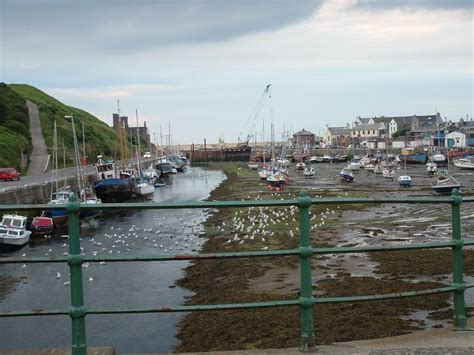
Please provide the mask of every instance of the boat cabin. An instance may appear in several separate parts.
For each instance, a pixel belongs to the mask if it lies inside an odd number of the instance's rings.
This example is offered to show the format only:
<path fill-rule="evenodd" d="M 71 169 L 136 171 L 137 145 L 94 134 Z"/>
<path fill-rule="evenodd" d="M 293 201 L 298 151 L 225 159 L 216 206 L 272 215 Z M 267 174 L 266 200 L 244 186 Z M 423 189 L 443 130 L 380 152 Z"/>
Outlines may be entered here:
<path fill-rule="evenodd" d="M 98 180 L 101 180 L 114 178 L 118 177 L 116 175 L 115 162 L 110 160 L 106 161 L 103 160 L 101 155 L 97 156 L 98 160 L 95 166 L 96 170 L 96 175 Z"/>

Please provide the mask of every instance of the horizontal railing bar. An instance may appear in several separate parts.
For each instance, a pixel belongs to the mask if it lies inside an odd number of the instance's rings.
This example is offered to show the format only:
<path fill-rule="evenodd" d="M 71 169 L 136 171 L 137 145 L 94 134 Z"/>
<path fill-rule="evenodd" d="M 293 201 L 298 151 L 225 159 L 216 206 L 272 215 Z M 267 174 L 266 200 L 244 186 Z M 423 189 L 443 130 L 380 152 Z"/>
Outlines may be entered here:
<path fill-rule="evenodd" d="M 449 286 L 447 287 L 439 288 L 423 290 L 402 292 L 377 295 L 352 296 L 342 297 L 328 297 L 316 298 L 315 304 L 326 304 L 341 303 L 362 302 L 378 300 L 385 300 L 411 297 L 427 295 L 440 293 L 453 292 L 459 288 L 455 286 Z M 473 284 L 468 287 L 474 287 L 474 284 Z M 467 286 L 464 287 L 468 288 Z"/>
<path fill-rule="evenodd" d="M 234 201 L 217 201 L 195 202 L 157 203 L 150 202 L 142 203 L 105 203 L 97 205 L 85 204 L 80 204 L 80 209 L 85 210 L 118 209 L 171 209 L 194 208 L 217 208 L 240 207 L 255 207 L 278 206 L 298 206 L 299 200 L 295 199 L 293 200 L 256 200 Z M 312 205 L 341 204 L 368 204 L 391 203 L 426 204 L 453 203 L 452 197 L 433 197 L 429 198 L 401 197 L 389 197 L 385 198 L 317 198 L 310 199 Z M 47 205 L 49 204 L 26 204 L 22 205 L 0 205 L 0 210 L 63 210 L 67 208 L 67 204 Z M 474 202 L 474 198 L 470 197 L 466 197 L 461 200 L 464 202 Z"/>
<path fill-rule="evenodd" d="M 297 255 L 308 252 L 307 250 L 293 249 L 286 249 L 282 250 L 256 251 L 217 253 L 187 254 L 179 255 L 175 254 L 169 255 L 143 256 L 131 257 L 124 256 L 82 257 L 83 262 L 99 262 L 103 261 L 112 262 L 137 262 L 160 261 L 192 260 L 207 259 L 239 258 L 258 257 L 285 256 Z M 357 253 L 367 252 L 388 251 L 424 249 L 431 249 L 452 247 L 457 244 L 451 240 L 446 242 L 410 244 L 406 245 L 355 247 L 310 248 L 313 254 L 321 255 L 330 254 Z M 4 258 L 0 259 L 0 264 L 17 263 L 52 263 L 67 262 L 68 256 L 56 258 L 52 257 L 16 258 Z M 474 245 L 474 241 L 464 242 L 464 245 Z"/>
<path fill-rule="evenodd" d="M 177 312 L 210 311 L 244 309 L 297 306 L 303 302 L 298 298 L 293 300 L 285 300 L 264 302 L 229 304 L 199 305 L 179 306 L 173 306 L 146 308 L 106 309 L 94 308 L 86 308 L 85 314 L 120 314 L 143 313 L 173 313 Z M 451 292 L 455 291 L 461 287 L 467 288 L 474 288 L 474 283 L 468 283 L 461 286 L 450 286 L 432 289 L 375 295 L 356 296 L 344 297 L 323 297 L 313 298 L 313 303 L 318 304 L 345 303 L 374 301 L 413 297 L 434 294 Z M 57 315 L 68 315 L 71 311 L 64 309 L 62 310 L 44 310 L 22 311 L 0 311 L 0 317 L 38 316 Z"/>

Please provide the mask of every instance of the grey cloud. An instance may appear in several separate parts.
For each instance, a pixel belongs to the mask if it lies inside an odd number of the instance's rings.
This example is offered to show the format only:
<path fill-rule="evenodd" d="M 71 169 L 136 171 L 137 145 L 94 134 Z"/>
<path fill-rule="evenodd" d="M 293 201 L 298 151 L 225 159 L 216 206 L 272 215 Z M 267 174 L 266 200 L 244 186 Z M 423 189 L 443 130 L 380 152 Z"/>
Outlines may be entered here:
<path fill-rule="evenodd" d="M 269 31 L 301 21 L 309 17 L 320 7 L 323 0 L 309 0 L 287 1 L 280 0 L 268 1 L 261 0 L 221 1 L 214 0 L 202 1 L 69 1 L 0 0 L 2 4 L 2 25 L 5 47 L 23 45 L 43 46 L 74 45 L 99 51 L 114 51 L 118 53 L 178 44 L 221 41 L 260 31 Z"/>
<path fill-rule="evenodd" d="M 447 10 L 472 10 L 473 6 L 473 0 L 357 0 L 352 6 L 353 9 L 357 9 L 379 11 L 389 10 L 398 8 L 413 9 Z"/>

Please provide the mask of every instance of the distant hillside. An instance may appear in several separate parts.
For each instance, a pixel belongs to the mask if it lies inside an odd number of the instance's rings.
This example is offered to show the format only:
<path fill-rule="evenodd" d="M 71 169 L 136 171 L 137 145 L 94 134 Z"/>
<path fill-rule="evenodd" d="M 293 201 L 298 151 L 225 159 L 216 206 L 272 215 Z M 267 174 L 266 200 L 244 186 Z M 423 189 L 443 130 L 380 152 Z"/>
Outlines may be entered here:
<path fill-rule="evenodd" d="M 31 141 L 29 127 L 29 121 L 28 112 L 23 98 L 5 84 L 0 82 L 0 166 L 13 166 L 24 173 L 28 161 L 27 157 L 31 150 Z M 23 157 L 23 165 L 22 162 L 22 155 Z"/>
<path fill-rule="evenodd" d="M 87 163 L 95 163 L 97 155 L 101 154 L 105 157 L 114 158 L 120 150 L 118 146 L 118 136 L 116 132 L 105 123 L 101 121 L 96 117 L 82 110 L 66 105 L 34 87 L 23 84 L 9 84 L 8 86 L 16 93 L 23 98 L 23 106 L 26 99 L 38 105 L 42 129 L 46 144 L 48 148 L 53 147 L 54 120 L 57 122 L 59 156 L 59 164 L 61 168 L 63 164 L 63 152 L 62 147 L 66 147 L 66 165 L 73 165 L 73 143 L 71 119 L 64 117 L 73 114 L 76 128 L 76 135 L 79 143 L 79 147 L 82 157 L 82 121 L 84 121 L 84 126 L 86 146 Z"/>

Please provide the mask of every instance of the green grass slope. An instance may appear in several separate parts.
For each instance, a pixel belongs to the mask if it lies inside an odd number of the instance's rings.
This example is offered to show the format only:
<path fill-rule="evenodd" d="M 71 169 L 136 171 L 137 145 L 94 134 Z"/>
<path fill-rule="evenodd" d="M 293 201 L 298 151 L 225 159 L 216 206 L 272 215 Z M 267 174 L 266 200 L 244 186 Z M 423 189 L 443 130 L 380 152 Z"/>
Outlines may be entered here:
<path fill-rule="evenodd" d="M 82 121 L 84 121 L 84 126 L 86 146 L 87 163 L 95 163 L 97 155 L 101 154 L 105 157 L 110 158 L 115 158 L 120 149 L 118 146 L 118 135 L 113 129 L 96 117 L 83 110 L 66 105 L 36 88 L 25 84 L 9 84 L 8 86 L 12 89 L 24 99 L 34 102 L 38 106 L 43 134 L 48 148 L 53 148 L 54 121 L 57 122 L 59 156 L 60 168 L 63 163 L 63 152 L 62 147 L 66 147 L 66 165 L 70 166 L 74 164 L 72 158 L 74 155 L 74 150 L 71 119 L 64 117 L 73 114 L 75 123 L 76 133 L 79 145 L 79 149 L 82 157 Z"/>
<path fill-rule="evenodd" d="M 27 163 L 27 155 L 32 151 L 29 127 L 29 119 L 25 101 L 21 96 L 11 89 L 4 83 L 0 83 L 0 166 L 13 166 L 24 173 Z M 22 156 L 24 157 L 22 165 Z"/>

